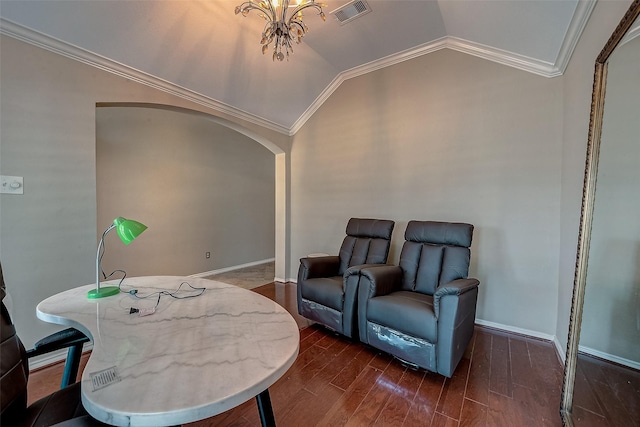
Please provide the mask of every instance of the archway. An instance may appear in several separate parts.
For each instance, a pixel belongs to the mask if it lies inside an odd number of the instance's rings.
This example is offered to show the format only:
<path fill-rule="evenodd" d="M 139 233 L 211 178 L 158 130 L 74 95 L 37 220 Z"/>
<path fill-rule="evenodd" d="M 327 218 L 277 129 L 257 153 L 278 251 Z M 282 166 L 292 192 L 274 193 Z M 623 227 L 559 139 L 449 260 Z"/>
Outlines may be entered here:
<path fill-rule="evenodd" d="M 202 118 L 238 133 L 260 144 L 274 155 L 275 165 L 275 191 L 274 210 L 275 222 L 274 226 L 275 234 L 274 244 L 275 264 L 275 281 L 286 281 L 286 156 L 284 150 L 268 139 L 240 125 L 229 120 L 198 111 L 185 108 L 159 104 L 139 103 L 97 103 L 96 108 L 113 107 L 122 107 L 159 109 L 167 111 L 172 111 Z"/>

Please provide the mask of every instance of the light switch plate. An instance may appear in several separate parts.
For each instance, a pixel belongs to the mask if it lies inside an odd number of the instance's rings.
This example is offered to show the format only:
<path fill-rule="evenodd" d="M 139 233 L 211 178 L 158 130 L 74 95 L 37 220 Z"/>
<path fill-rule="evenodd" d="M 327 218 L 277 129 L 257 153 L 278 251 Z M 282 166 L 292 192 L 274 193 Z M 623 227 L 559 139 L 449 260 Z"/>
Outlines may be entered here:
<path fill-rule="evenodd" d="M 10 176 L 0 175 L 0 193 L 5 194 L 13 194 L 20 195 L 24 194 L 23 181 L 23 177 L 14 176 Z"/>

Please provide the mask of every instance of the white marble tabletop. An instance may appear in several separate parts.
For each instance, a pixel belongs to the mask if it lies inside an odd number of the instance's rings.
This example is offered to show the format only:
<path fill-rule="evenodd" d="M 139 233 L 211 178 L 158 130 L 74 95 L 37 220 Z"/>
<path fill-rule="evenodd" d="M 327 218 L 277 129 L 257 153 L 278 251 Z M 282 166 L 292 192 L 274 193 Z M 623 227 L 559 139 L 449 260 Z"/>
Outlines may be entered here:
<path fill-rule="evenodd" d="M 93 350 L 82 377 L 82 402 L 89 413 L 96 419 L 117 426 L 169 426 L 204 419 L 234 407 L 264 391 L 286 372 L 296 359 L 299 346 L 299 331 L 295 321 L 287 311 L 275 302 L 258 294 L 229 284 L 192 277 L 153 276 L 124 279 L 122 286 L 123 293 L 100 299 L 87 299 L 87 292 L 95 286 L 89 285 L 62 292 L 43 301 L 37 307 L 37 316 L 43 321 L 75 327 L 88 335 L 93 343 Z M 176 291 L 182 282 L 207 289 L 202 295 L 194 298 L 180 299 L 162 296 L 155 312 L 150 315 L 129 314 L 131 308 L 150 308 L 156 305 L 157 297 L 137 299 L 125 291 L 138 289 L 138 296 L 148 295 L 159 290 Z M 178 296 L 197 293 L 184 285 Z"/>

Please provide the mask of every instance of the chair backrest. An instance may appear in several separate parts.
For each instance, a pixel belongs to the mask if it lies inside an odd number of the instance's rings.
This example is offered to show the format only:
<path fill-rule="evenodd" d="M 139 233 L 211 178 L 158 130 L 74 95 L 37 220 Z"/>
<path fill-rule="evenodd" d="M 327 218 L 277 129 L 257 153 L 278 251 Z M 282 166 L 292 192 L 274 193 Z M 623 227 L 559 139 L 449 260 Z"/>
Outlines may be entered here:
<path fill-rule="evenodd" d="M 10 426 L 15 419 L 20 419 L 26 408 L 27 400 L 27 383 L 29 371 L 25 348 L 16 333 L 15 327 L 12 322 L 4 303 L 0 303 L 1 307 L 0 322 L 0 368 L 1 372 L 0 381 L 0 401 L 1 409 L 0 424 Z M 1 263 L 0 266 L 0 279 L 1 283 L 0 298 L 4 297 L 6 292 Z"/>
<path fill-rule="evenodd" d="M 386 264 L 388 256 L 392 232 L 396 222 L 389 220 L 351 218 L 348 223 L 346 229 L 346 236 L 341 246 L 339 255 L 340 261 L 339 274 L 343 275 L 348 268 L 355 265 L 368 264 Z"/>
<path fill-rule="evenodd" d="M 433 295 L 439 286 L 454 280 L 467 277 L 470 260 L 470 249 L 474 225 L 462 223 L 453 223 L 429 221 L 409 221 L 405 233 L 405 241 L 401 252 L 399 264 L 403 271 L 403 289 Z"/>

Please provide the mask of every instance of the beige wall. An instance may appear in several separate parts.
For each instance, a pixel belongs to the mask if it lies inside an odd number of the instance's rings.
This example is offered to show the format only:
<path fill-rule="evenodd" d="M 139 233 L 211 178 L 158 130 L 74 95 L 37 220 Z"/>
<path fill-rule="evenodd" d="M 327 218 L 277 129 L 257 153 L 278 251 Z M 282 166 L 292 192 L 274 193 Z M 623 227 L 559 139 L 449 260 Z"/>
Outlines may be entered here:
<path fill-rule="evenodd" d="M 95 281 L 95 253 L 98 235 L 107 225 L 96 223 L 96 102 L 132 102 L 165 104 L 211 113 L 204 107 L 149 87 L 7 37 L 0 36 L 0 172 L 4 175 L 24 176 L 24 196 L 2 195 L 0 199 L 0 256 L 6 281 L 12 296 L 14 319 L 21 337 L 27 346 L 58 328 L 37 320 L 35 310 L 37 303 L 48 296 L 73 287 Z M 288 150 L 289 137 L 228 117 L 221 117 L 271 143 L 283 151 Z"/>
<path fill-rule="evenodd" d="M 121 107 L 102 107 L 97 109 L 96 122 L 97 194 L 98 226 L 105 229 L 115 217 L 122 216 L 139 220 L 150 228 L 128 248 L 120 247 L 117 237 L 109 236 L 103 264 L 107 274 L 116 269 L 125 269 L 129 275 L 189 275 L 274 258 L 275 196 L 275 165 L 274 154 L 253 140 L 233 130 L 209 120 L 208 116 L 157 108 Z M 205 252 L 210 252 L 212 258 L 206 259 Z"/>

